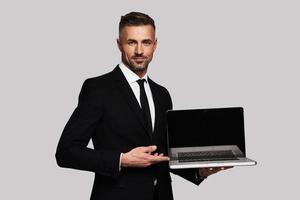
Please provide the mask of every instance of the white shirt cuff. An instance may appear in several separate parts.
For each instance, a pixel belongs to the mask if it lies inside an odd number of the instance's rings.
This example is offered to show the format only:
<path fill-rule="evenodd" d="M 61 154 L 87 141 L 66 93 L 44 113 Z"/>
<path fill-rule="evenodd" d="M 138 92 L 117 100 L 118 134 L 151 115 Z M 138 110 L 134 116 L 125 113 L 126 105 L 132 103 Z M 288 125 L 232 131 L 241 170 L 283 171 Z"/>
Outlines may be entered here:
<path fill-rule="evenodd" d="M 123 153 L 120 154 L 119 165 L 119 171 L 121 171 L 121 161 Z"/>

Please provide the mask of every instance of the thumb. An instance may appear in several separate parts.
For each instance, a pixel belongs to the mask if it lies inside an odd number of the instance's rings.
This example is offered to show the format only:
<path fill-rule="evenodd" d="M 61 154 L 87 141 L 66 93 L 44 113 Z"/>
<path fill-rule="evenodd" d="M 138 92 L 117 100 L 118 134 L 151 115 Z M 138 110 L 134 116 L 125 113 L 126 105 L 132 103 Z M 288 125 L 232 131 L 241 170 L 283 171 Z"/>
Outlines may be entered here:
<path fill-rule="evenodd" d="M 148 152 L 149 153 L 154 152 L 157 148 L 157 146 L 153 145 L 149 146 L 148 146 L 143 149 L 143 152 Z"/>

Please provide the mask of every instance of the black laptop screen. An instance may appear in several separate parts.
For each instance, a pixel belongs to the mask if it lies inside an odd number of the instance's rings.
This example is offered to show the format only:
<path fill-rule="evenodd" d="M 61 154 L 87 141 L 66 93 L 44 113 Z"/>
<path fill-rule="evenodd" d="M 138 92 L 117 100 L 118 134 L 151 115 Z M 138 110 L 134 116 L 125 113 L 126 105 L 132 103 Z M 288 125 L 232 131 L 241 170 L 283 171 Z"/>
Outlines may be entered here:
<path fill-rule="evenodd" d="M 167 112 L 168 128 L 168 140 L 170 148 L 187 147 L 206 146 L 229 145 L 237 145 L 244 154 L 246 154 L 245 149 L 244 126 L 243 108 L 240 107 L 236 108 L 219 108 L 209 109 L 187 110 L 175 110 Z"/>

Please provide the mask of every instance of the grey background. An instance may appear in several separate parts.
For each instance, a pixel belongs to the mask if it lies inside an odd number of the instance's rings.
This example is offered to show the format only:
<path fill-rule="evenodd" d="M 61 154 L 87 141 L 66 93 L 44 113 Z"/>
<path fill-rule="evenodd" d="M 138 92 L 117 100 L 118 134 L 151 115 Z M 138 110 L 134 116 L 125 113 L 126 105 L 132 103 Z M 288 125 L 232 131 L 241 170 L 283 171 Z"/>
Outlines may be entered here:
<path fill-rule="evenodd" d="M 117 28 L 120 16 L 134 10 L 149 13 L 156 21 L 157 27 L 158 47 L 149 72 L 152 78 L 169 89 L 176 109 L 189 108 L 235 106 L 244 106 L 245 110 L 247 149 L 249 157 L 256 159 L 259 164 L 255 167 L 237 167 L 210 177 L 198 187 L 176 176 L 172 176 L 174 193 L 176 200 L 190 199 L 270 199 L 298 199 L 299 163 L 298 148 L 299 134 L 299 55 L 300 51 L 299 6 L 298 1 L 258 0 L 247 1 L 235 0 L 195 1 L 101 1 L 55 0 L 49 1 L 35 0 L 1 0 L 0 5 L 0 87 L 1 91 L 0 118 L 1 188 L 0 199 L 89 199 L 94 173 L 58 168 L 54 158 L 55 149 L 63 128 L 75 108 L 82 83 L 86 78 L 100 75 L 113 69 L 120 60 L 120 54 L 116 46 Z"/>

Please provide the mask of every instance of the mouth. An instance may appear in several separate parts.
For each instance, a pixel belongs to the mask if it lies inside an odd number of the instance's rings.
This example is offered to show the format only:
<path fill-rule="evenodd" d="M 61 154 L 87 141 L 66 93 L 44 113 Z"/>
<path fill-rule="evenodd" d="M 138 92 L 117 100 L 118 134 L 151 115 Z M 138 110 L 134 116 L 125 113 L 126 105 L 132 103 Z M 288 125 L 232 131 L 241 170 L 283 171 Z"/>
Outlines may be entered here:
<path fill-rule="evenodd" d="M 141 63 L 145 61 L 147 59 L 143 57 L 136 57 L 132 59 L 137 63 Z"/>

